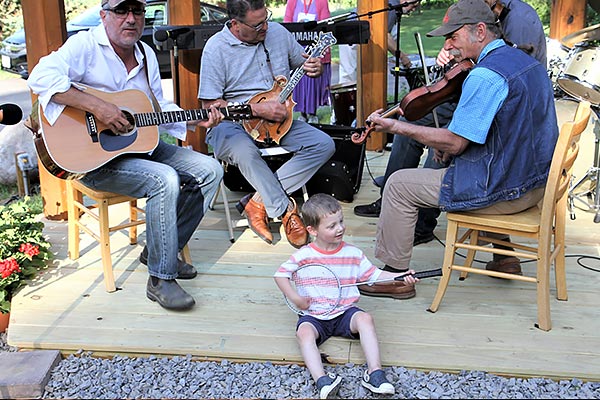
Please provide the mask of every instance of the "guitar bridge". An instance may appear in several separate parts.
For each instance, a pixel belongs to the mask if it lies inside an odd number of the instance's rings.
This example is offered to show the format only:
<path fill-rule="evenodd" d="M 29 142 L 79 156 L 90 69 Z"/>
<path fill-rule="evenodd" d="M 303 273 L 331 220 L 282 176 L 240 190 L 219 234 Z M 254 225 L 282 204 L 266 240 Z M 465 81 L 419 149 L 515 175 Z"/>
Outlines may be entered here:
<path fill-rule="evenodd" d="M 85 115 L 85 120 L 86 126 L 88 133 L 92 140 L 92 142 L 97 143 L 98 141 L 98 129 L 95 118 L 90 112 L 86 112 Z"/>

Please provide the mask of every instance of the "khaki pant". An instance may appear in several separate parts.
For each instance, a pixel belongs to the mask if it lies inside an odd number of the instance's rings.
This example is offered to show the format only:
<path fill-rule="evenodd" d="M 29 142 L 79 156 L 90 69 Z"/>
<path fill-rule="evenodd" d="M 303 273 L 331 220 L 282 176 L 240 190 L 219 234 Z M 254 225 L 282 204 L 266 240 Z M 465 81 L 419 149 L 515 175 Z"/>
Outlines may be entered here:
<path fill-rule="evenodd" d="M 435 169 L 418 168 L 400 170 L 391 175 L 386 183 L 384 191 L 376 238 L 375 257 L 386 264 L 399 269 L 408 268 L 412 254 L 414 233 L 420 207 L 439 207 L 439 195 L 442 181 L 447 169 Z M 470 211 L 475 213 L 488 214 L 513 214 L 527 209 L 535 205 L 543 198 L 544 188 L 539 188 L 531 191 L 519 199 L 497 203 L 489 207 Z M 489 237 L 505 239 L 508 235 L 499 235 L 488 233 Z"/>

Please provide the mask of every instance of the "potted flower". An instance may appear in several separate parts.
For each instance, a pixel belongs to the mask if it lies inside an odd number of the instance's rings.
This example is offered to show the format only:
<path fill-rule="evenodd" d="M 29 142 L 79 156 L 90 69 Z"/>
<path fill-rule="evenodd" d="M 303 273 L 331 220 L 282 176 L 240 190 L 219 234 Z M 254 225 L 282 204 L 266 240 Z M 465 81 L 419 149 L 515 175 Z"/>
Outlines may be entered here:
<path fill-rule="evenodd" d="M 36 219 L 35 205 L 28 197 L 23 200 L 0 207 L 0 314 L 6 314 L 10 313 L 10 302 L 16 290 L 35 277 L 40 270 L 46 267 L 51 257 L 50 245 L 43 235 L 44 223 Z"/>

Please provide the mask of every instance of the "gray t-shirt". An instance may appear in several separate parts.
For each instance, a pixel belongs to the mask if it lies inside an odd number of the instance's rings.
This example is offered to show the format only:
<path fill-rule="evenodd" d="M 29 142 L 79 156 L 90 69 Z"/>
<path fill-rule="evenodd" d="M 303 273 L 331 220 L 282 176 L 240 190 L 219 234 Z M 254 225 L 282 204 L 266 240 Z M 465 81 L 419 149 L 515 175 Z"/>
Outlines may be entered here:
<path fill-rule="evenodd" d="M 282 75 L 289 79 L 290 71 L 302 65 L 306 59 L 302 56 L 303 48 L 286 28 L 275 22 L 269 22 L 266 37 L 263 43 L 252 45 L 243 42 L 236 38 L 226 26 L 207 41 L 201 58 L 199 91 L 198 98 L 205 100 L 212 100 L 221 98 L 229 102 L 245 103 L 252 96 L 259 92 L 269 90 L 273 87 L 274 76 Z M 266 59 L 270 59 L 270 65 Z"/>

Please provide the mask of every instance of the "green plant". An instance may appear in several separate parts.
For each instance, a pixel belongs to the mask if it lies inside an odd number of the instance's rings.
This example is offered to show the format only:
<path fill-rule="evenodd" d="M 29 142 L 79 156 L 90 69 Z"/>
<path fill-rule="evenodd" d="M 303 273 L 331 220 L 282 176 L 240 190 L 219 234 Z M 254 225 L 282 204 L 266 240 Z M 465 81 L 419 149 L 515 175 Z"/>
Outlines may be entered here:
<path fill-rule="evenodd" d="M 38 206 L 28 198 L 0 207 L 0 313 L 10 312 L 10 302 L 14 293 L 29 280 L 33 279 L 41 269 L 46 268 L 48 262 L 52 257 L 50 250 L 50 244 L 43 235 L 44 223 L 36 219 Z"/>

